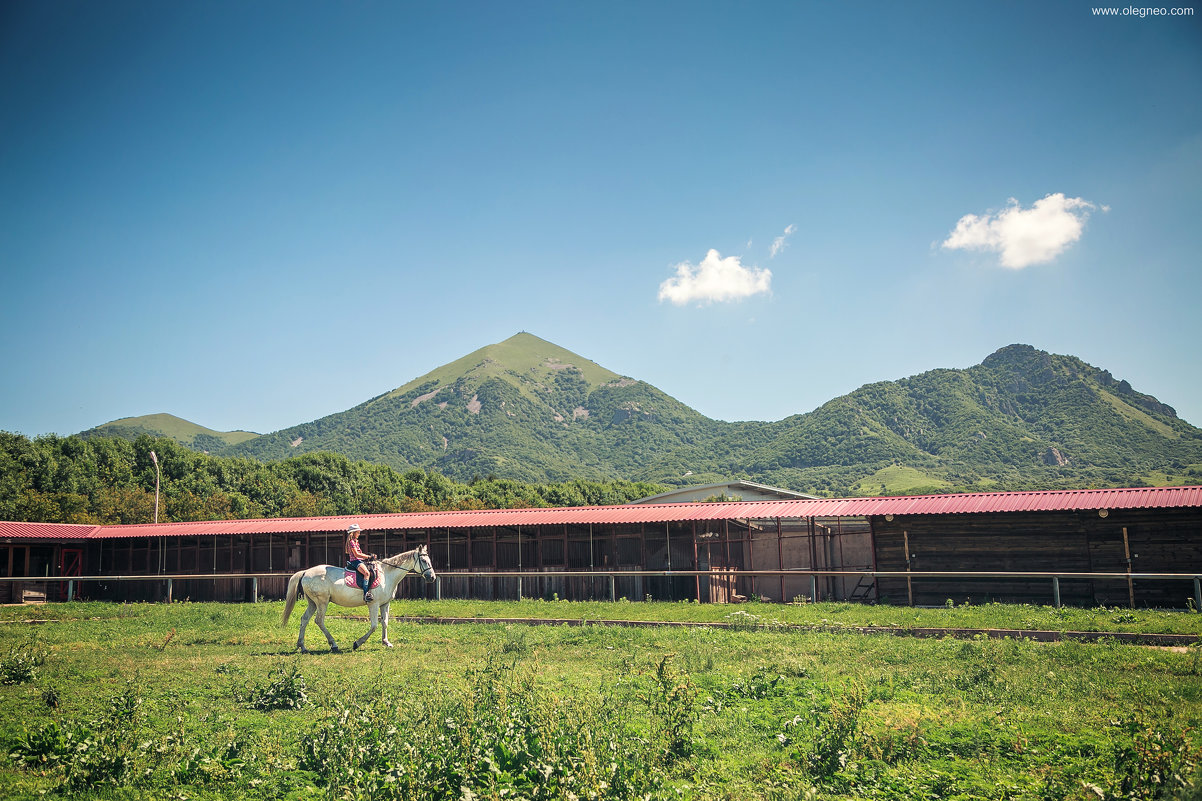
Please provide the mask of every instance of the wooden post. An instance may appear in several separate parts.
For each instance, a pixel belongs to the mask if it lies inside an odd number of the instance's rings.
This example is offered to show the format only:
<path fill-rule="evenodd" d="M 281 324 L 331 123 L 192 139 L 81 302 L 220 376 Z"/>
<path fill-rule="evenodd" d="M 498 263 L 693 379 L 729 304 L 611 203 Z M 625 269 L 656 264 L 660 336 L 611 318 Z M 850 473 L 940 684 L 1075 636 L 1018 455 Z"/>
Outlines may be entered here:
<path fill-rule="evenodd" d="M 724 560 L 723 567 L 729 570 L 731 566 L 730 546 L 729 537 L 729 520 L 724 518 L 723 525 L 723 556 Z"/>
<path fill-rule="evenodd" d="M 776 520 L 778 547 L 778 570 L 784 571 L 783 553 L 782 530 L 781 520 L 778 516 Z M 780 599 L 781 603 L 786 603 L 785 590 L 785 580 L 783 574 L 779 576 L 780 584 Z"/>
<path fill-rule="evenodd" d="M 910 606 L 914 605 L 913 591 L 912 586 L 912 580 L 909 574 L 911 570 L 911 557 L 908 539 L 908 531 L 903 530 L 903 543 L 905 550 L 905 558 L 907 577 L 906 579 L 907 587 L 908 602 Z"/>
<path fill-rule="evenodd" d="M 1132 560 L 1129 546 L 1128 531 L 1127 527 L 1122 527 L 1125 560 L 1126 562 L 1126 571 L 1128 575 L 1127 581 L 1129 597 L 1129 604 L 1130 608 L 1135 608 L 1133 581 L 1130 574 L 1132 573 Z"/>
<path fill-rule="evenodd" d="M 877 553 L 874 518 L 868 517 L 869 529 L 869 544 L 872 559 L 871 564 L 871 568 L 873 572 L 873 585 L 874 601 L 879 601 L 880 597 L 879 584 L 879 579 L 875 574 L 878 568 L 877 563 Z"/>
<path fill-rule="evenodd" d="M 748 570 L 754 572 L 755 568 L 754 555 L 754 536 L 750 517 L 746 520 L 747 526 L 747 536 L 748 548 L 747 552 L 748 556 Z M 756 589 L 756 578 L 753 574 L 750 578 L 750 595 L 757 598 Z"/>

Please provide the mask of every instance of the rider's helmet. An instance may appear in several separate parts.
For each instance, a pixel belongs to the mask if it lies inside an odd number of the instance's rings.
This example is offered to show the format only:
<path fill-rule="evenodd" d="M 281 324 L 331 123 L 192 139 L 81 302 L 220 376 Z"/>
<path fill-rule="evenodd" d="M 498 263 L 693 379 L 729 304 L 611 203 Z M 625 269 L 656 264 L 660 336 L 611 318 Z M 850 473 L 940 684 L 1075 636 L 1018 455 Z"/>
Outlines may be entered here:
<path fill-rule="evenodd" d="M 356 536 L 361 532 L 361 527 L 357 524 L 351 524 L 347 530 L 347 534 L 351 536 Z"/>

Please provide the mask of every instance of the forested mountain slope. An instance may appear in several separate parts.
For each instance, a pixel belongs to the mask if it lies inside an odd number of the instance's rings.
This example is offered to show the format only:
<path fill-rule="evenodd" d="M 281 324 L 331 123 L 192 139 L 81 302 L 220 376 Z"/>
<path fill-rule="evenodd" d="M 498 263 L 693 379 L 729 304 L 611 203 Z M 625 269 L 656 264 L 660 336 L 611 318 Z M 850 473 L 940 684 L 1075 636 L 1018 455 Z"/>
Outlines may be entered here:
<path fill-rule="evenodd" d="M 1049 354 L 1026 345 L 1014 345 L 999 350 L 974 367 L 963 370 L 934 370 L 905 379 L 868 385 L 808 413 L 772 425 L 773 442 L 747 459 L 747 471 L 787 485 L 808 484 L 824 490 L 823 478 L 838 486 L 840 476 L 858 492 L 887 490 L 1016 489 L 1180 483 L 1202 480 L 1202 431 L 1179 419 L 1170 407 L 1074 357 Z M 889 487 L 899 479 L 910 486 Z"/>
<path fill-rule="evenodd" d="M 349 410 L 280 431 L 212 449 L 214 453 L 272 461 L 307 453 L 332 452 L 401 470 L 418 467 L 461 480 L 492 476 L 531 482 L 620 479 L 680 484 L 746 478 L 806 492 L 837 494 L 1193 483 L 1202 480 L 1202 431 L 1177 418 L 1174 409 L 1074 357 L 1050 354 L 1022 344 L 1005 347 L 969 369 L 937 369 L 904 379 L 869 384 L 809 412 L 774 422 L 725 422 L 710 419 L 644 382 L 625 377 L 532 335 L 523 333 L 475 352 Z"/>

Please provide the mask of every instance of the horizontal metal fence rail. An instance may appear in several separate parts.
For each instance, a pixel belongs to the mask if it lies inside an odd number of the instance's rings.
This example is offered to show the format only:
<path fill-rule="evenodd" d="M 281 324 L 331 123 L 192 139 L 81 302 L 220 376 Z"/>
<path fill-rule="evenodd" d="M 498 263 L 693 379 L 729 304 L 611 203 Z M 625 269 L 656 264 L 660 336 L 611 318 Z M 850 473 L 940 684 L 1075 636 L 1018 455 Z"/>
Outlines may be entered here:
<path fill-rule="evenodd" d="M 730 578 L 783 577 L 810 577 L 811 600 L 817 597 L 817 581 L 818 577 L 903 578 L 912 581 L 937 578 L 973 579 L 978 578 L 1019 579 L 1041 579 L 1051 581 L 1054 606 L 1061 607 L 1059 580 L 1168 581 L 1192 581 L 1194 589 L 1194 611 L 1202 614 L 1202 573 L 1164 573 L 1021 571 L 922 571 L 822 570 L 762 570 L 713 569 L 705 571 L 687 570 L 610 570 L 490 571 L 486 572 L 448 571 L 439 573 L 435 585 L 435 597 L 441 601 L 442 578 L 466 579 L 499 578 L 517 579 L 520 598 L 522 579 L 566 578 L 609 578 L 610 601 L 616 600 L 616 579 L 639 577 L 726 577 Z M 173 601 L 173 581 L 178 580 L 212 580 L 251 579 L 253 599 L 258 600 L 258 581 L 262 578 L 290 578 L 296 571 L 286 572 L 121 575 L 0 577 L 0 582 L 49 583 L 67 583 L 67 601 L 73 600 L 76 583 L 91 582 L 164 581 L 167 585 L 165 601 Z M 913 591 L 910 587 L 908 601 L 913 606 Z"/>

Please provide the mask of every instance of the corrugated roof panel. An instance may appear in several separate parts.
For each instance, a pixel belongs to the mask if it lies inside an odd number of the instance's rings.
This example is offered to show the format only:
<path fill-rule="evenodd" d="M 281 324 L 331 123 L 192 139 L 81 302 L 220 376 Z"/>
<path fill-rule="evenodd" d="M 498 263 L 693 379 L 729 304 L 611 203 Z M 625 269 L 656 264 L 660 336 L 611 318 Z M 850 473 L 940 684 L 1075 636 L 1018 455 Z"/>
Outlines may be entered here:
<path fill-rule="evenodd" d="M 45 523 L 32 523 L 0 521 L 0 539 L 45 539 L 60 540 L 75 539 L 84 540 L 99 527 L 92 525 Z"/>

